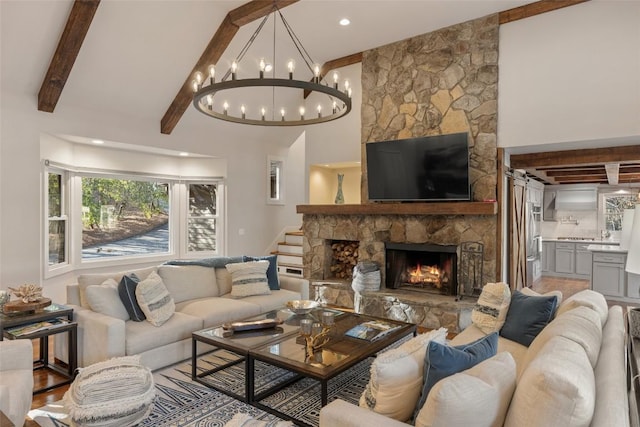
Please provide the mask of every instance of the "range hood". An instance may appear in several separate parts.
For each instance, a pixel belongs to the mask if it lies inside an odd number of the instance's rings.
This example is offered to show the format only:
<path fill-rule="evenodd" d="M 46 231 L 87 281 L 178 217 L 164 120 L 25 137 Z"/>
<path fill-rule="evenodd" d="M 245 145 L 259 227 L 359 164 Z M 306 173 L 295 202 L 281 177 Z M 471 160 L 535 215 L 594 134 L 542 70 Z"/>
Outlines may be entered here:
<path fill-rule="evenodd" d="M 572 211 L 583 211 L 588 210 L 593 211 L 597 210 L 597 188 L 574 188 L 572 189 L 559 189 L 556 191 L 555 204 L 555 210 Z"/>

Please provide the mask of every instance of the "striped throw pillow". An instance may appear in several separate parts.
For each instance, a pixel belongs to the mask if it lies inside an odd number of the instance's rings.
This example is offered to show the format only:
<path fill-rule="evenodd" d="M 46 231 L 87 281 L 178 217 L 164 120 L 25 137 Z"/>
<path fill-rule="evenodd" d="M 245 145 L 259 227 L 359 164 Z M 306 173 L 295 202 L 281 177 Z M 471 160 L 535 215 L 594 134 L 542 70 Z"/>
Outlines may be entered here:
<path fill-rule="evenodd" d="M 230 273 L 232 281 L 232 285 L 231 296 L 235 298 L 240 298 L 255 295 L 265 295 L 271 293 L 268 283 L 266 272 L 269 266 L 269 261 L 264 260 L 247 262 L 227 264 L 226 268 Z"/>
<path fill-rule="evenodd" d="M 483 288 L 477 303 L 472 312 L 471 321 L 486 334 L 493 332 L 500 331 L 505 322 L 511 299 L 511 294 L 509 285 L 503 282 L 497 283 L 487 283 Z"/>
<path fill-rule="evenodd" d="M 155 326 L 160 326 L 166 322 L 175 313 L 175 305 L 174 301 L 163 282 L 161 277 L 156 272 L 152 272 L 146 279 L 140 282 L 136 288 L 136 299 L 147 320 Z"/>

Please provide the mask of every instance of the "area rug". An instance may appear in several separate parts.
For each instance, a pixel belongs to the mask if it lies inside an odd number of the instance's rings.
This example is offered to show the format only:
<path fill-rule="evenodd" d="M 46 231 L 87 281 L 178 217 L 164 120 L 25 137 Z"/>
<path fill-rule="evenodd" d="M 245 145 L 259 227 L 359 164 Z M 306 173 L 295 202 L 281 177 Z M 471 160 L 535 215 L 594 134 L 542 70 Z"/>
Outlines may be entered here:
<path fill-rule="evenodd" d="M 272 415 L 191 380 L 191 360 L 157 371 L 153 374 L 156 390 L 156 397 L 151 414 L 138 425 L 142 427 L 198 427 L 223 426 L 237 413 L 247 413 L 258 419 L 271 420 L 277 418 Z M 308 424 L 315 426 L 319 425 L 319 412 L 321 407 L 319 382 L 311 379 L 302 379 L 262 401 L 262 403 L 286 413 Z M 329 381 L 328 394 L 329 401 L 339 398 L 356 404 L 369 379 L 370 358 L 356 365 L 351 369 Z M 30 412 L 29 416 L 39 425 L 45 427 L 65 427 L 71 425 L 62 401 L 56 402 Z M 244 364 L 242 363 L 206 377 L 206 381 L 237 393 L 244 394 Z M 293 375 L 288 371 L 256 361 L 256 388 L 258 392 L 276 381 L 279 382 Z M 199 361 L 198 368 L 200 372 L 234 359 L 235 355 L 225 352 L 208 355 Z"/>

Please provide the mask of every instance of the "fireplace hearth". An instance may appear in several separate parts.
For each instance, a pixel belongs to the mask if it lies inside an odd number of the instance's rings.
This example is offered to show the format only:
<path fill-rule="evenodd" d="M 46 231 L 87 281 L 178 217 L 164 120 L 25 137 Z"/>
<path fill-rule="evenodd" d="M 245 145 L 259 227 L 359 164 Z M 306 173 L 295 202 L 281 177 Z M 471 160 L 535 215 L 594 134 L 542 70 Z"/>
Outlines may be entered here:
<path fill-rule="evenodd" d="M 406 244 L 386 243 L 385 248 L 385 288 L 390 289 L 401 289 L 442 295 L 457 296 L 457 247 L 453 245 L 413 244 Z"/>

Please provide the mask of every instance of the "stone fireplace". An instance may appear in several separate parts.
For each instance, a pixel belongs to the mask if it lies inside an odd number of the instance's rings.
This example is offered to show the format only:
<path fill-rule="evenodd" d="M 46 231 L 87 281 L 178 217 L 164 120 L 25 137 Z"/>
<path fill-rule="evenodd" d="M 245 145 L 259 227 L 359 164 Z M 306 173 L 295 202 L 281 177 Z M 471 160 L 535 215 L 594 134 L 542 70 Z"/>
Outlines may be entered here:
<path fill-rule="evenodd" d="M 359 261 L 375 261 L 381 268 L 383 290 L 362 294 L 361 312 L 410 321 L 429 328 L 446 327 L 452 332 L 459 331 L 465 324 L 484 283 L 496 281 L 498 236 L 497 197 L 498 178 L 497 129 L 498 52 L 499 36 L 497 15 L 491 15 L 363 52 L 362 70 L 361 149 L 362 159 L 361 205 L 298 205 L 298 212 L 303 214 L 305 277 L 316 283 L 328 279 L 324 273 L 328 260 L 327 240 L 347 240 L 359 242 Z M 469 132 L 469 173 L 472 199 L 468 202 L 422 203 L 371 203 L 367 193 L 366 143 L 454 133 Z M 384 248 L 394 245 L 435 245 L 455 247 L 455 260 L 449 273 L 457 282 L 453 287 L 462 295 L 457 295 L 449 289 L 445 292 L 417 292 L 413 289 L 389 288 L 384 267 L 389 259 Z M 472 241 L 478 251 L 461 251 L 461 247 Z"/>
<path fill-rule="evenodd" d="M 385 289 L 402 289 L 441 295 L 457 296 L 457 260 L 456 245 L 403 244 L 387 243 L 385 247 Z"/>

